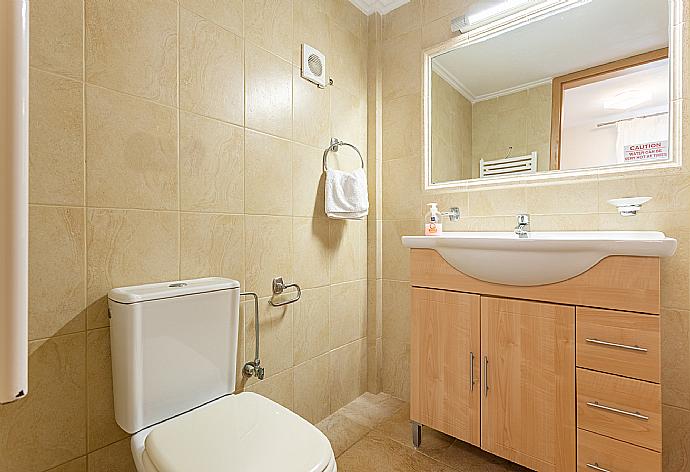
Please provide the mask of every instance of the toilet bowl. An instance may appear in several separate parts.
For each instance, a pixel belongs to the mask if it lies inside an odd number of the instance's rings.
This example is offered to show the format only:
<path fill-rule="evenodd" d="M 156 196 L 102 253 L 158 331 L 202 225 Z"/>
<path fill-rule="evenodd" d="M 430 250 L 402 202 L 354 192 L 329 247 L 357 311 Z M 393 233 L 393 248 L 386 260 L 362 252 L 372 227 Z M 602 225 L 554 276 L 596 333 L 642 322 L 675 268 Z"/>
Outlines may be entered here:
<path fill-rule="evenodd" d="M 337 472 L 335 460 L 329 441 L 321 431 L 288 409 L 258 394 L 248 392 L 223 397 L 191 411 L 135 434 L 132 438 L 132 452 L 139 472 L 205 472 L 232 471 Z"/>
<path fill-rule="evenodd" d="M 320 430 L 290 410 L 252 391 L 235 394 L 239 314 L 239 282 L 221 278 L 207 278 L 112 289 L 109 294 L 115 419 L 120 427 L 133 435 L 131 441 L 133 458 L 138 472 L 268 472 L 336 472 L 337 468 L 330 442 Z"/>

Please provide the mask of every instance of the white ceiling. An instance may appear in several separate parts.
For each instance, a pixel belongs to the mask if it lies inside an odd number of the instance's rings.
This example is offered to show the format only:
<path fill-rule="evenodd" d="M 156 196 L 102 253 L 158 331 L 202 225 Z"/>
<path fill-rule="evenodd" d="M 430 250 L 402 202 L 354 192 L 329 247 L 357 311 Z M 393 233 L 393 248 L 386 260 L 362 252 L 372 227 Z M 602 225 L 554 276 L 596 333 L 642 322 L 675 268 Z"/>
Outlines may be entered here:
<path fill-rule="evenodd" d="M 509 90 L 521 88 L 572 72 L 667 46 L 668 42 L 668 0 L 592 0 L 591 2 L 531 23 L 477 43 L 451 51 L 433 59 L 435 69 L 441 68 L 472 101 L 479 100 L 500 94 Z"/>
<path fill-rule="evenodd" d="M 669 77 L 668 60 L 662 60 L 628 69 L 624 75 L 566 90 L 564 94 L 563 113 L 563 127 L 567 128 L 585 125 L 589 125 L 664 111 L 668 111 L 669 91 Z M 622 92 L 634 89 L 650 93 L 650 99 L 639 105 L 622 111 L 604 108 L 604 101 L 613 97 Z"/>
<path fill-rule="evenodd" d="M 368 16 L 369 15 L 375 12 L 384 15 L 397 8 L 409 2 L 411 0 L 350 0 L 350 2 L 359 8 L 364 13 Z"/>

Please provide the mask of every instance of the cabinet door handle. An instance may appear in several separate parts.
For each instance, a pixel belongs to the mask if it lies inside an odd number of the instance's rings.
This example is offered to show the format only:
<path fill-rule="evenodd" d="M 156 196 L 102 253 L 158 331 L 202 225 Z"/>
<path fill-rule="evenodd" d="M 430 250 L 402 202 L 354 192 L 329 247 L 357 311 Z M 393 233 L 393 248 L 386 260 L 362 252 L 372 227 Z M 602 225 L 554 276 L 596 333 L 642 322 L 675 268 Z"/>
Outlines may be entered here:
<path fill-rule="evenodd" d="M 484 355 L 484 389 L 485 397 L 488 397 L 489 386 L 488 379 L 488 357 Z"/>
<path fill-rule="evenodd" d="M 610 412 L 628 416 L 634 417 L 638 419 L 646 421 L 649 420 L 649 417 L 641 414 L 638 412 L 632 412 L 600 404 L 597 402 L 587 402 L 587 405 L 591 407 L 605 410 Z"/>
<path fill-rule="evenodd" d="M 599 464 L 595 462 L 594 464 L 588 463 L 586 465 L 587 467 L 600 472 L 611 472 L 610 470 L 603 468 L 598 465 Z"/>
<path fill-rule="evenodd" d="M 610 342 L 605 341 L 593 338 L 588 338 L 584 340 L 589 343 L 607 346 L 636 351 L 643 352 L 649 351 L 645 348 L 635 345 L 634 346 L 616 343 Z"/>
<path fill-rule="evenodd" d="M 471 350 L 470 355 L 470 391 L 473 391 L 475 382 L 474 375 L 474 370 L 475 356 L 473 352 Z"/>

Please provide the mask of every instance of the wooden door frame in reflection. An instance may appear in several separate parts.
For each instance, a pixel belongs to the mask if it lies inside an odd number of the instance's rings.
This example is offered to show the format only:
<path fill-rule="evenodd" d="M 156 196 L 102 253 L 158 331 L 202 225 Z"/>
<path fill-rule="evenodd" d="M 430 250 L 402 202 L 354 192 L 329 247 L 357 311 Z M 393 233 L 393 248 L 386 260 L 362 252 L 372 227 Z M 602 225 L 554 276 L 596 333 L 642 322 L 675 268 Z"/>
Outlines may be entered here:
<path fill-rule="evenodd" d="M 566 90 L 602 81 L 620 75 L 626 70 L 630 68 L 668 58 L 669 49 L 666 47 L 593 67 L 554 78 L 552 82 L 551 136 L 550 143 L 550 161 L 549 170 L 560 170 L 560 153 L 562 126 L 562 113 L 563 95 Z"/>

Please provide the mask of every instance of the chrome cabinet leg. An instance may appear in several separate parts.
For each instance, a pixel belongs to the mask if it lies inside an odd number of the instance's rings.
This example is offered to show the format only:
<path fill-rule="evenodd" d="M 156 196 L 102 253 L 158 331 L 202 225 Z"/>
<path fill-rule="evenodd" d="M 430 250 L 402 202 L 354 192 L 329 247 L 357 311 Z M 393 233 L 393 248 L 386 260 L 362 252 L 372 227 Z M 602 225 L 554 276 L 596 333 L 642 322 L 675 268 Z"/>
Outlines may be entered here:
<path fill-rule="evenodd" d="M 412 435 L 412 441 L 415 448 L 417 448 L 421 445 L 422 433 L 422 425 L 411 420 L 410 425 L 411 423 Z"/>

